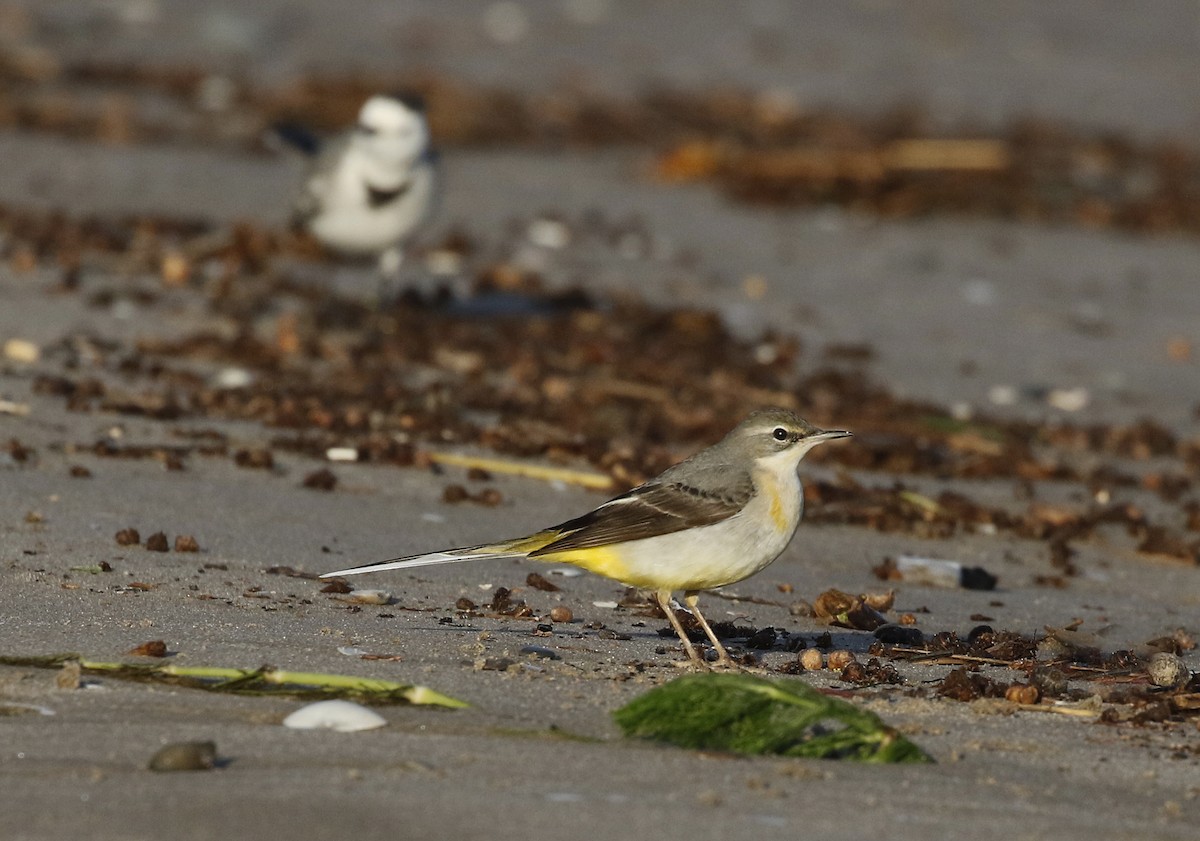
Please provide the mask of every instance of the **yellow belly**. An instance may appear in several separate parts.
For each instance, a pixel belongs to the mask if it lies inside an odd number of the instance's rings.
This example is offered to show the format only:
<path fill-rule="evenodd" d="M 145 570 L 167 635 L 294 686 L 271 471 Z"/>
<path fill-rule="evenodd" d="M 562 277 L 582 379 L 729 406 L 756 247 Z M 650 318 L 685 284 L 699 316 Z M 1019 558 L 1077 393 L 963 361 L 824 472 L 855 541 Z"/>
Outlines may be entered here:
<path fill-rule="evenodd" d="M 536 560 L 554 563 L 565 563 L 580 567 L 594 573 L 622 582 L 636 586 L 650 587 L 657 586 L 654 582 L 631 580 L 631 572 L 620 551 L 612 547 L 598 547 L 558 552 L 539 556 Z"/>

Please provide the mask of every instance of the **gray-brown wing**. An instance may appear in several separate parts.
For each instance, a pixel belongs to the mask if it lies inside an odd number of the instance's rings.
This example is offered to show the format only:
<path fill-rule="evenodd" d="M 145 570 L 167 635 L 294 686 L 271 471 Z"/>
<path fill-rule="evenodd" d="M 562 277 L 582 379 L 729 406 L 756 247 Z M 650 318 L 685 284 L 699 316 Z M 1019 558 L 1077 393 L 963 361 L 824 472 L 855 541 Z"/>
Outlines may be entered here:
<path fill-rule="evenodd" d="M 600 547 L 626 541 L 648 538 L 720 522 L 740 512 L 754 494 L 753 484 L 748 477 L 717 490 L 703 489 L 681 482 L 655 483 L 644 485 L 616 498 L 585 515 L 561 524 L 553 530 L 564 532 L 562 537 L 531 553 L 530 558 L 567 550 Z"/>

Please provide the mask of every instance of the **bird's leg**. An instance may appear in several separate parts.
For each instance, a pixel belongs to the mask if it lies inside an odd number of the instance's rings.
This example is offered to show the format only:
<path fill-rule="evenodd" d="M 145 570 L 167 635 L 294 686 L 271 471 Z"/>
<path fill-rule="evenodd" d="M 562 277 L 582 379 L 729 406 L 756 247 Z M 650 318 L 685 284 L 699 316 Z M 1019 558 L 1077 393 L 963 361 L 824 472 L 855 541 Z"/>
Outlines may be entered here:
<path fill-rule="evenodd" d="M 718 655 L 716 665 L 731 668 L 738 668 L 726 650 L 717 637 L 709 624 L 698 609 L 699 592 L 695 591 L 686 591 L 685 596 L 685 603 L 702 627 Z"/>
<path fill-rule="evenodd" d="M 378 269 L 379 279 L 377 291 L 377 308 L 381 310 L 394 302 L 400 291 L 401 268 L 403 264 L 404 254 L 400 246 L 393 246 L 380 254 L 378 261 Z"/>
<path fill-rule="evenodd" d="M 682 643 L 691 663 L 700 668 L 706 668 L 707 665 L 696 650 L 671 607 L 671 591 L 667 590 L 656 591 L 656 598 L 659 604 Z"/>

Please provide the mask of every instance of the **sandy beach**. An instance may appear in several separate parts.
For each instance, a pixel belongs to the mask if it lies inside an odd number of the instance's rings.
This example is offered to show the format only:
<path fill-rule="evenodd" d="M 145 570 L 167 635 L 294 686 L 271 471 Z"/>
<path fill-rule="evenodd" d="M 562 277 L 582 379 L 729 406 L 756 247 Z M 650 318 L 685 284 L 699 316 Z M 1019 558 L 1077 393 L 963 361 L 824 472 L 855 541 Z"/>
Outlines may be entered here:
<path fill-rule="evenodd" d="M 0 665 L 0 837 L 15 839 L 208 839 L 285 834 L 293 838 L 742 837 L 1193 839 L 1200 819 L 1200 719 L 1190 701 L 1152 703 L 1147 642 L 1171 638 L 1186 669 L 1198 671 L 1200 395 L 1200 240 L 1183 228 L 1150 235 L 1114 224 L 1053 224 L 975 212 L 888 217 L 832 201 L 799 206 L 740 203 L 707 181 L 654 178 L 666 151 L 653 143 L 458 141 L 443 145 L 444 194 L 406 269 L 414 289 L 446 288 L 454 304 L 391 315 L 372 310 L 373 268 L 317 256 L 284 234 L 300 164 L 251 142 L 267 102 L 283 102 L 313 80 L 382 79 L 493 93 L 500 104 L 599 92 L 618 105 L 663 88 L 702 97 L 748 92 L 862 119 L 915 103 L 934 125 L 985 134 L 1033 117 L 1133 146 L 1169 142 L 1196 158 L 1198 14 L 1189 3 L 1159 5 L 1152 16 L 1120 4 L 876 5 L 560 3 L 240 4 L 154 1 L 4 3 L 7 101 L 0 130 L 0 346 L 0 656 L 76 653 L 96 661 L 157 662 L 128 652 L 160 639 L 172 664 L 337 673 L 426 685 L 471 707 L 380 706 L 388 727 L 359 733 L 287 730 L 280 723 L 303 700 L 235 695 L 24 666 Z M 358 577 L 353 586 L 387 590 L 386 604 L 361 604 L 312 576 L 346 566 L 526 533 L 583 513 L 608 498 L 603 490 L 431 463 L 444 451 L 616 477 L 613 491 L 691 453 L 772 395 L 859 436 L 803 463 L 809 519 L 773 566 L 703 601 L 714 620 L 775 633 L 764 649 L 729 643 L 763 670 L 845 695 L 919 743 L 935 764 L 890 766 L 701 753 L 623 738 L 612 711 L 682 672 L 667 621 L 615 581 L 507 560 Z M 1063 663 L 1094 646 L 1092 673 L 1073 671 L 1064 694 L 1018 708 L 1001 685 L 1031 682 L 1034 665 L 882 653 L 871 630 L 832 625 L 811 607 L 831 587 L 852 594 L 895 593 L 885 620 L 965 640 L 979 626 L 1058 644 Z M 900 555 L 955 561 L 999 577 L 991 591 L 882 580 L 874 570 Z M 894 665 L 901 682 L 855 685 L 830 668 L 796 674 L 797 651 L 819 647 Z M 201 773 L 151 773 L 146 763 L 164 743 L 213 740 L 219 765 Z M 999 697 L 947 698 L 945 676 L 963 666 L 1000 686 Z M 207 113 L 178 87 L 232 78 L 241 93 Z M 466 306 L 509 278 L 524 320 Z M 396 334 L 428 317 L 436 349 Z M 610 360 L 637 360 L 639 347 L 662 356 L 613 375 Z M 493 611 L 501 587 L 528 611 Z M 657 370 L 689 372 L 696 382 L 662 385 Z M 358 448 L 352 462 L 323 458 L 330 445 Z M 623 334 L 620 319 L 657 326 Z M 145 548 L 160 531 L 168 551 Z"/>

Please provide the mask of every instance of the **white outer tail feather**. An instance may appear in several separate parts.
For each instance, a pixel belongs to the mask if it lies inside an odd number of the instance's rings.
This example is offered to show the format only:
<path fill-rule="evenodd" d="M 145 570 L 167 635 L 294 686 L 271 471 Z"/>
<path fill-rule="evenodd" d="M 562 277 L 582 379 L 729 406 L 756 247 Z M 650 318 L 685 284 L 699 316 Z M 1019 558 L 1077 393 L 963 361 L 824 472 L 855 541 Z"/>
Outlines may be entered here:
<path fill-rule="evenodd" d="M 319 578 L 341 577 L 359 574 L 470 561 L 525 557 L 524 553 L 499 552 L 470 554 L 468 549 L 463 552 L 435 552 L 394 561 L 362 566 L 321 574 Z"/>

